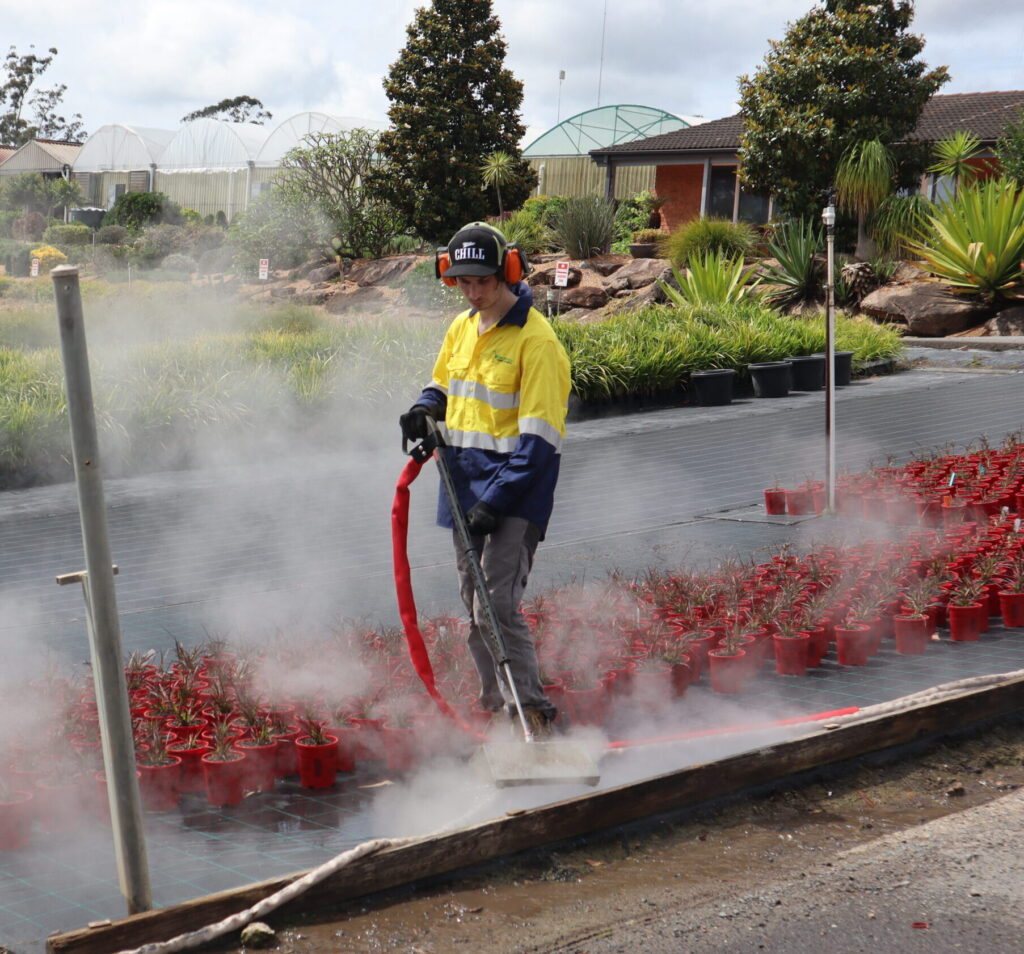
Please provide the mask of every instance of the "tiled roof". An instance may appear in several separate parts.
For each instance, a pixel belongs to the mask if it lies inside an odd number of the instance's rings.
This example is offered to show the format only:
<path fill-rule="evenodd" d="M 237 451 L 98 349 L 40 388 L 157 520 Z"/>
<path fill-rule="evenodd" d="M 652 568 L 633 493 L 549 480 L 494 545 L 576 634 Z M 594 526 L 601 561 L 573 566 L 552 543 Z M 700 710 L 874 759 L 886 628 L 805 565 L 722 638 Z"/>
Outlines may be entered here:
<path fill-rule="evenodd" d="M 971 132 L 985 143 L 992 143 L 998 138 L 1006 124 L 1016 119 L 1024 106 L 1024 91 L 992 92 L 936 95 L 925 105 L 919 124 L 910 138 L 933 141 L 961 130 Z M 592 151 L 591 156 L 664 154 L 682 152 L 705 152 L 738 149 L 743 126 L 742 113 L 653 137 Z"/>

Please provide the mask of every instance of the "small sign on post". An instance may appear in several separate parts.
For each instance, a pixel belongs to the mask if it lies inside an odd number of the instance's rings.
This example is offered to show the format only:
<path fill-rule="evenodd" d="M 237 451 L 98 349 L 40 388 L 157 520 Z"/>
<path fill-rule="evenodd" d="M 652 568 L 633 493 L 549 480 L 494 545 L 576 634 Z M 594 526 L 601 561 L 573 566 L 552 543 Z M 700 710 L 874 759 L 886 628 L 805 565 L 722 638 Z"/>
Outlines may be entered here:
<path fill-rule="evenodd" d="M 269 277 L 269 259 L 264 258 L 259 260 L 259 269 L 258 276 L 260 280 L 267 280 Z"/>
<path fill-rule="evenodd" d="M 570 262 L 556 262 L 554 284 L 557 287 L 563 288 L 568 286 Z"/>
<path fill-rule="evenodd" d="M 40 271 L 40 267 L 41 263 L 39 258 L 34 258 L 31 260 L 30 275 L 32 277 L 38 277 Z"/>

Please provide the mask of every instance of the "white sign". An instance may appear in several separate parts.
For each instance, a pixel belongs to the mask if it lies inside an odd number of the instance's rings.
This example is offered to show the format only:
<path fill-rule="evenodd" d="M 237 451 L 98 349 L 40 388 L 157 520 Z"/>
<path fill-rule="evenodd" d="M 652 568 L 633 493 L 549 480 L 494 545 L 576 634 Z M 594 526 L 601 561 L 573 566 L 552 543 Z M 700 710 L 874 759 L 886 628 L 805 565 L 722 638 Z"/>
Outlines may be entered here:
<path fill-rule="evenodd" d="M 37 258 L 33 258 L 31 262 L 30 275 L 32 277 L 38 277 L 40 269 L 41 260 Z"/>
<path fill-rule="evenodd" d="M 258 276 L 260 280 L 267 280 L 269 276 L 269 259 L 259 259 L 259 274 Z"/>
<path fill-rule="evenodd" d="M 568 287 L 570 262 L 556 262 L 554 284 L 557 287 Z"/>

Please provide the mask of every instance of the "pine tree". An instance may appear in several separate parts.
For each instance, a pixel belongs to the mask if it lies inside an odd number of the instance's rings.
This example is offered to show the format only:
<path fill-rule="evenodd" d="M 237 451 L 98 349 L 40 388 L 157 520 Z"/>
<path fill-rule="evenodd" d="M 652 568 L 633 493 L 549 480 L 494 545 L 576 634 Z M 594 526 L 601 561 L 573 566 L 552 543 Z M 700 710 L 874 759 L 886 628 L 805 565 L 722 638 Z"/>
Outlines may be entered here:
<path fill-rule="evenodd" d="M 483 182 L 482 162 L 497 150 L 514 156 L 515 176 L 501 188 L 505 206 L 514 209 L 524 201 L 537 179 L 518 148 L 525 130 L 519 119 L 524 87 L 504 65 L 506 46 L 490 0 L 436 0 L 419 10 L 407 31 L 408 40 L 385 80 L 384 88 L 391 105 L 388 113 L 393 127 L 381 134 L 379 149 L 384 161 L 374 180 L 375 188 L 403 214 L 420 236 L 442 245 L 460 226 L 495 212 L 494 193 Z"/>
<path fill-rule="evenodd" d="M 771 50 L 753 77 L 740 76 L 740 103 L 745 125 L 740 148 L 741 176 L 748 189 L 772 193 L 787 212 L 797 215 L 818 214 L 842 156 L 858 143 L 874 139 L 888 146 L 907 138 L 915 128 L 925 103 L 949 78 L 945 66 L 930 70 L 919 58 L 925 40 L 907 31 L 913 16 L 913 2 L 894 0 L 866 3 L 855 0 L 829 0 L 792 24 L 783 41 L 770 41 Z"/>

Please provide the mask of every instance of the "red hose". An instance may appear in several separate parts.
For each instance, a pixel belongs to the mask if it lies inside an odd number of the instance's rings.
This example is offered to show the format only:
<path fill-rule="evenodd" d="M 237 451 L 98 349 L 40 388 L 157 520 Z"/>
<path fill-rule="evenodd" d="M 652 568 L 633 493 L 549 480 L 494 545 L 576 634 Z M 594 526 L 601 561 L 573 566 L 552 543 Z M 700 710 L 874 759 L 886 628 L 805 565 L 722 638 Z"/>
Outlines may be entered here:
<path fill-rule="evenodd" d="M 409 458 L 399 478 L 391 513 L 394 574 L 398 607 L 412 663 L 427 691 L 441 712 L 453 720 L 459 727 L 481 739 L 485 737 L 463 721 L 440 694 L 423 637 L 418 625 L 418 615 L 412 588 L 407 548 L 410 487 L 421 471 L 423 463 Z M 638 740 L 612 741 L 607 746 L 609 750 L 652 744 L 680 741 L 714 735 L 757 730 L 766 728 L 834 718 L 859 711 L 857 706 L 800 716 L 764 723 L 720 727 L 673 734 Z"/>

